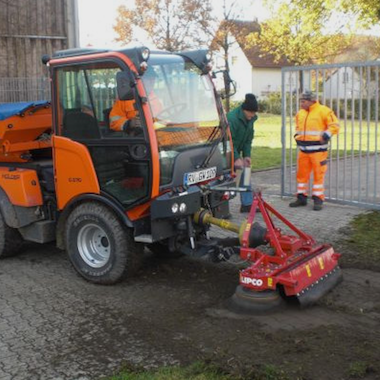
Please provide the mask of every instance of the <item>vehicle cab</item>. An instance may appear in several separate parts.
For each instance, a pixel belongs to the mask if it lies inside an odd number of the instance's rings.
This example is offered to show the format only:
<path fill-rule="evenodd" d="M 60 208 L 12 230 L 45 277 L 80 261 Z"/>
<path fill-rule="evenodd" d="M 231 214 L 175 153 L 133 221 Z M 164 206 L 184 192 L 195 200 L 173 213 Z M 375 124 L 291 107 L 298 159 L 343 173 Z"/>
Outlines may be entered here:
<path fill-rule="evenodd" d="M 56 190 L 58 209 L 63 210 L 88 197 L 98 197 L 124 215 L 127 225 L 135 227 L 135 240 L 150 243 L 178 235 L 179 221 L 184 221 L 188 231 L 192 215 L 201 207 L 210 209 L 217 214 L 227 213 L 225 199 L 227 195 L 222 192 L 209 192 L 210 186 L 232 181 L 232 144 L 225 115 L 211 78 L 207 52 L 203 50 L 181 53 L 155 52 L 143 47 L 118 51 L 86 50 L 69 50 L 56 53 L 48 62 L 51 72 L 54 134 L 53 138 Z M 129 113 L 125 123 L 117 128 L 112 125 L 117 117 L 114 106 L 122 101 Z"/>

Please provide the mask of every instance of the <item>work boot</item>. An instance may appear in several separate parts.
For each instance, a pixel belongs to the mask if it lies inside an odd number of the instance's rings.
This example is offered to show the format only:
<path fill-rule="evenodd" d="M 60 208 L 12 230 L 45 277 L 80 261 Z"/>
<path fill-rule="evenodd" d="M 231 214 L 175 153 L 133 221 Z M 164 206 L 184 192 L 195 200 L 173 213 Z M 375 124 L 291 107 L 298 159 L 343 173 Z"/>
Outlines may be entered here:
<path fill-rule="evenodd" d="M 251 208 L 251 205 L 241 205 L 240 209 L 240 213 L 246 213 L 250 212 Z"/>
<path fill-rule="evenodd" d="M 240 213 L 249 213 L 252 207 L 252 205 L 242 205 L 240 209 Z M 256 213 L 260 213 L 261 212 L 258 206 L 256 209 Z"/>
<path fill-rule="evenodd" d="M 303 194 L 297 194 L 297 200 L 289 204 L 290 207 L 295 207 L 306 206 L 307 204 L 307 196 L 306 196 Z"/>
<path fill-rule="evenodd" d="M 314 202 L 313 210 L 318 211 L 322 210 L 323 206 L 323 200 L 320 198 L 316 196 L 311 197 L 313 198 Z"/>

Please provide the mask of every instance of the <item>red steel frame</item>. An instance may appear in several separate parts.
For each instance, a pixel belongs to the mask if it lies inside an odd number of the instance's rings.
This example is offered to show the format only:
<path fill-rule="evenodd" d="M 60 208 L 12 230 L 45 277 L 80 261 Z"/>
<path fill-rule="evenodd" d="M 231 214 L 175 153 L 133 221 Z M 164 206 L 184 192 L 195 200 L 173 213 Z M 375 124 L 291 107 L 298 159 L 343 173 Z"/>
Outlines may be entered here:
<path fill-rule="evenodd" d="M 275 290 L 279 284 L 283 286 L 286 296 L 298 295 L 304 290 L 328 277 L 338 265 L 338 260 L 341 255 L 335 252 L 330 244 L 317 244 L 313 238 L 296 227 L 288 220 L 270 205 L 263 200 L 260 193 L 254 193 L 254 200 L 247 221 L 247 225 L 243 234 L 240 252 L 240 257 L 245 260 L 252 261 L 252 265 L 240 272 L 240 286 L 258 291 L 269 290 Z M 261 211 L 267 230 L 266 239 L 274 251 L 273 255 L 264 253 L 256 248 L 249 248 L 249 233 L 255 217 L 257 208 Z M 274 226 L 271 213 L 298 236 L 282 234 L 280 229 Z"/>

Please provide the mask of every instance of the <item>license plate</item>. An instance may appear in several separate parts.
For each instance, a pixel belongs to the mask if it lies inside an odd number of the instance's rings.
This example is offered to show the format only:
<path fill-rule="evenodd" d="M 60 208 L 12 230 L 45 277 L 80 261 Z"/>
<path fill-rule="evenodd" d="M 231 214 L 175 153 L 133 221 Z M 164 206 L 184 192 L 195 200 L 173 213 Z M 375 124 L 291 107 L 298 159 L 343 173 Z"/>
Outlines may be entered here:
<path fill-rule="evenodd" d="M 184 185 L 190 185 L 208 180 L 212 179 L 216 177 L 217 169 L 216 167 L 213 167 L 194 172 L 186 173 L 185 172 L 184 179 Z"/>

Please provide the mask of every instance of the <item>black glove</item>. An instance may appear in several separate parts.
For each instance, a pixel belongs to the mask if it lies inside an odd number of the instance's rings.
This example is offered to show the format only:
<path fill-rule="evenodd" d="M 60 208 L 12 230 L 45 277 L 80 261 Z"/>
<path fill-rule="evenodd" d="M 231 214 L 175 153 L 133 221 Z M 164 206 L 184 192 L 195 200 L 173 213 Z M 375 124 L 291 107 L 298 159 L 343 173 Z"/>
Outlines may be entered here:
<path fill-rule="evenodd" d="M 331 137 L 330 136 L 328 133 L 324 132 L 322 136 L 323 140 L 325 140 L 327 143 L 329 141 Z"/>
<path fill-rule="evenodd" d="M 135 117 L 135 118 L 127 120 L 124 124 L 123 127 L 123 131 L 133 136 L 135 136 L 143 134 L 143 132 L 141 126 L 141 121 L 139 117 Z"/>
<path fill-rule="evenodd" d="M 129 129 L 137 128 L 141 128 L 141 121 L 139 117 L 135 117 L 135 118 L 127 120 L 124 124 L 123 127 L 123 131 L 127 131 Z"/>

